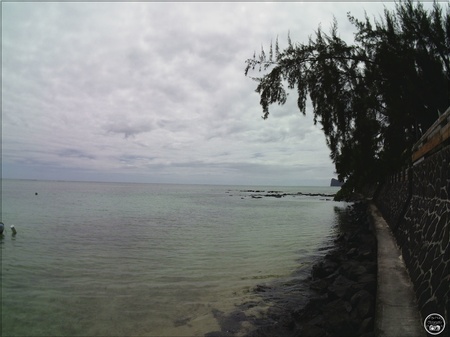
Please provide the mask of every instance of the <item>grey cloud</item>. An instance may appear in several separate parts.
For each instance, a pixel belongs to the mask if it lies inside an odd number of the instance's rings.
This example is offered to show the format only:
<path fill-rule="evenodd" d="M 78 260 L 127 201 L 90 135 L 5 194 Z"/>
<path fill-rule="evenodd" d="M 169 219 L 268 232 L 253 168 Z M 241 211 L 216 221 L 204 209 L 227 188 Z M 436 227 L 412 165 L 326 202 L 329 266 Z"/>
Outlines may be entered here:
<path fill-rule="evenodd" d="M 325 31 L 334 13 L 340 23 L 346 21 L 346 12 L 362 5 L 355 4 L 295 3 L 5 3 L 3 7 L 3 134 L 3 162 L 10 172 L 40 172 L 41 177 L 46 177 L 46 166 L 57 177 L 104 178 L 142 181 L 205 182 L 283 182 L 288 184 L 322 176 L 331 177 L 333 169 L 320 127 L 313 125 L 309 106 L 307 117 L 300 116 L 292 94 L 285 106 L 273 108 L 269 121 L 262 121 L 258 95 L 254 93 L 255 83 L 243 75 L 244 60 L 279 36 L 280 46 L 285 45 L 288 30 L 293 41 L 305 41 L 322 20 Z M 351 28 L 343 25 L 343 34 L 349 34 Z M 382 10 L 382 5 L 369 4 Z"/>
<path fill-rule="evenodd" d="M 77 149 L 67 148 L 68 149 L 64 149 L 58 152 L 58 155 L 62 157 L 72 157 L 77 158 L 88 159 L 92 160 L 97 158 L 96 157 L 87 153 L 84 152 Z"/>
<path fill-rule="evenodd" d="M 120 163 L 126 167 L 148 167 L 161 166 L 157 164 L 156 165 L 155 160 L 158 158 L 153 156 L 130 155 L 123 155 L 118 158 L 118 159 Z"/>
<path fill-rule="evenodd" d="M 133 124 L 123 123 L 125 124 L 119 123 L 111 124 L 105 127 L 105 130 L 110 133 L 123 134 L 125 139 L 135 136 L 139 134 L 149 132 L 153 130 L 153 126 L 152 125 L 144 124 Z"/>
<path fill-rule="evenodd" d="M 264 156 L 265 155 L 259 152 L 256 153 L 254 153 L 252 157 L 253 158 L 263 158 Z"/>

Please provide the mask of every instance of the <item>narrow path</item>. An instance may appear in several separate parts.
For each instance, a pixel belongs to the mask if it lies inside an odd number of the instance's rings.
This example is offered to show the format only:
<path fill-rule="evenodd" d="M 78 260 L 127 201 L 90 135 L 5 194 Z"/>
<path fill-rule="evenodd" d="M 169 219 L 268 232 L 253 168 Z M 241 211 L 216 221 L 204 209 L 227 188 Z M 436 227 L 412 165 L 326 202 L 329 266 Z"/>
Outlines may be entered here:
<path fill-rule="evenodd" d="M 415 295 L 412 283 L 407 272 L 406 267 L 401 257 L 401 253 L 397 245 L 390 229 L 375 204 L 371 203 L 370 210 L 374 223 L 378 245 L 377 261 L 378 265 L 376 310 L 375 325 L 375 333 L 377 337 L 406 337 L 427 336 L 418 309 Z"/>

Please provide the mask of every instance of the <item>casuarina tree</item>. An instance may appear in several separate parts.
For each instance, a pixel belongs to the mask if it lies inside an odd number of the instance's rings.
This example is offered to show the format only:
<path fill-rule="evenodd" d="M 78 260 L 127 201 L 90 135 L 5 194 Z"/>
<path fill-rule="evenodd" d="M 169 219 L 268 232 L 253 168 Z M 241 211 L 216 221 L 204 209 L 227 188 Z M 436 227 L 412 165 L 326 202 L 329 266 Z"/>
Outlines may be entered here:
<path fill-rule="evenodd" d="M 314 122 L 321 125 L 339 178 L 346 181 L 346 188 L 353 189 L 382 180 L 385 176 L 409 164 L 412 146 L 424 132 L 450 104 L 450 3 L 444 10 L 440 4 L 435 2 L 431 10 L 426 10 L 422 4 L 408 0 L 397 3 L 394 11 L 385 10 L 381 20 L 371 20 L 367 14 L 363 21 L 348 14 L 348 18 L 355 28 L 354 41 L 350 45 L 338 36 L 338 24 L 335 19 L 328 35 L 320 27 L 306 43 L 293 43 L 288 35 L 288 45 L 284 50 L 280 50 L 277 38 L 275 45 L 246 61 L 245 75 L 257 81 L 256 90 L 259 94 L 264 119 L 269 118 L 269 106 L 275 103 L 283 105 L 286 101 L 289 90 L 295 91 L 300 112 L 305 114 L 307 98 L 312 101 Z M 262 76 L 250 76 L 256 72 Z"/>

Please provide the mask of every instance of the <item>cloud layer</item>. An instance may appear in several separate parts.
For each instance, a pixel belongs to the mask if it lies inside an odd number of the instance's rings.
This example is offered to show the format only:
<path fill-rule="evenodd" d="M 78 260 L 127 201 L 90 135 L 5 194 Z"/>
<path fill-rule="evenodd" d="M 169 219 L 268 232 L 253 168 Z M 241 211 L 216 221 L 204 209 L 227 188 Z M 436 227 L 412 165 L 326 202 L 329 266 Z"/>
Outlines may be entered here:
<path fill-rule="evenodd" d="M 311 113 L 304 117 L 297 112 L 295 96 L 290 98 L 285 106 L 272 108 L 271 118 L 263 122 L 254 82 L 244 76 L 244 62 L 264 45 L 268 46 L 278 35 L 282 48 L 289 30 L 293 41 L 306 42 L 321 23 L 325 31 L 336 15 L 343 38 L 352 39 L 352 31 L 345 14 L 349 11 L 361 18 L 364 10 L 376 16 L 384 10 L 381 3 L 261 3 L 3 3 L 3 82 L 2 147 L 3 177 L 12 178 L 230 184 L 307 185 L 327 185 L 334 172 L 320 127 L 313 125 Z"/>

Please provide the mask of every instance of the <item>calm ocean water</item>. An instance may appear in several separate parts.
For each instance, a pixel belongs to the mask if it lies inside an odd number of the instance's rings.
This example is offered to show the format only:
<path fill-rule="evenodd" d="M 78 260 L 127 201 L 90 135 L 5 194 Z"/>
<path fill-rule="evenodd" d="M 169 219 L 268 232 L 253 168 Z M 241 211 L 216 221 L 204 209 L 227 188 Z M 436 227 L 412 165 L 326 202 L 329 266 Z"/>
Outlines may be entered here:
<path fill-rule="evenodd" d="M 308 270 L 313 259 L 322 253 L 317 250 L 326 244 L 334 233 L 339 209 L 346 205 L 319 197 L 296 196 L 252 198 L 248 189 L 275 190 L 291 193 L 335 193 L 337 188 L 321 187 L 279 187 L 143 184 L 2 180 L 2 220 L 5 224 L 6 232 L 1 239 L 2 269 L 2 336 L 201 336 L 208 332 L 221 330 L 216 314 L 231 312 L 239 305 L 251 301 L 261 304 L 251 309 L 253 314 L 263 313 L 268 307 L 253 290 L 258 285 L 300 278 L 299 270 Z M 252 324 L 242 325 L 242 334 L 252 329 Z M 13 223 L 18 235 L 13 236 L 10 227 Z"/>

